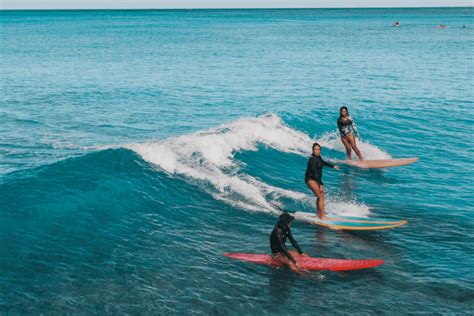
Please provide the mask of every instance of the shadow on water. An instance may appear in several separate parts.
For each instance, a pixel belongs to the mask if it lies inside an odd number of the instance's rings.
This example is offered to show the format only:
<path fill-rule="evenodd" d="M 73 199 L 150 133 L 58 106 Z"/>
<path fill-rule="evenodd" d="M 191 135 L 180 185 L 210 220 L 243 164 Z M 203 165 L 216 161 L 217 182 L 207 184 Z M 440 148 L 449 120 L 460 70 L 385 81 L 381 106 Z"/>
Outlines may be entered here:
<path fill-rule="evenodd" d="M 372 230 L 374 231 L 358 231 L 342 230 L 341 229 L 340 234 L 345 240 L 350 241 L 356 241 L 377 242 L 389 242 L 389 240 L 386 236 L 382 231 Z"/>
<path fill-rule="evenodd" d="M 284 303 L 288 300 L 291 288 L 295 281 L 296 276 L 293 272 L 286 268 L 275 268 L 270 271 L 269 277 L 269 286 L 270 294 L 274 302 L 278 304 Z"/>
<path fill-rule="evenodd" d="M 362 241 L 368 243 L 383 243 L 385 247 L 391 245 L 390 239 L 386 235 L 386 233 L 379 231 L 361 231 L 339 230 L 334 230 L 324 227 L 318 227 L 315 235 L 315 239 L 318 243 L 323 245 L 327 240 L 332 240 L 329 234 L 337 234 L 337 238 L 348 244 Z"/>
<path fill-rule="evenodd" d="M 371 269 L 366 269 L 347 271 L 334 272 L 331 277 L 334 281 L 351 281 L 355 280 L 364 279 L 364 281 L 372 281 L 370 280 L 379 281 L 383 281 L 385 277 L 384 278 L 384 274 L 375 268 L 369 268 Z"/>
<path fill-rule="evenodd" d="M 361 184 L 358 179 L 362 179 L 374 181 L 374 182 L 387 184 L 388 183 L 397 183 L 393 178 L 387 177 L 386 169 L 361 169 L 353 167 L 349 167 L 345 167 L 341 169 L 342 178 L 340 188 L 341 193 L 348 195 L 352 195 L 359 187 Z"/>
<path fill-rule="evenodd" d="M 341 192 L 345 195 L 352 195 L 355 189 L 356 189 L 354 180 L 353 173 L 352 171 L 347 169 L 348 168 L 344 168 L 342 175 L 341 187 L 340 188 Z"/>
<path fill-rule="evenodd" d="M 319 228 L 313 235 L 314 244 L 309 248 L 312 255 L 316 257 L 334 258 L 341 259 L 385 259 L 389 258 L 393 261 L 399 261 L 404 255 L 404 251 L 391 242 L 388 236 L 385 236 L 385 233 L 369 232 L 334 231 L 324 228 Z"/>
<path fill-rule="evenodd" d="M 294 285 L 299 286 L 295 283 L 300 283 L 302 282 L 307 283 L 308 286 L 323 282 L 326 278 L 324 274 L 320 271 L 303 271 L 301 275 L 296 274 L 287 268 L 273 268 L 269 275 L 269 284 L 270 294 L 274 302 L 278 304 L 286 303 L 291 296 L 292 289 L 294 288 Z"/>
<path fill-rule="evenodd" d="M 275 269 L 271 269 L 269 276 L 269 292 L 274 303 L 281 304 L 287 303 L 292 296 L 292 290 L 297 283 L 311 288 L 328 280 L 332 282 L 348 282 L 360 280 L 369 281 L 383 282 L 384 278 L 384 274 L 376 269 L 367 269 L 348 271 L 305 271 L 300 275 L 298 275 L 286 268 Z"/>

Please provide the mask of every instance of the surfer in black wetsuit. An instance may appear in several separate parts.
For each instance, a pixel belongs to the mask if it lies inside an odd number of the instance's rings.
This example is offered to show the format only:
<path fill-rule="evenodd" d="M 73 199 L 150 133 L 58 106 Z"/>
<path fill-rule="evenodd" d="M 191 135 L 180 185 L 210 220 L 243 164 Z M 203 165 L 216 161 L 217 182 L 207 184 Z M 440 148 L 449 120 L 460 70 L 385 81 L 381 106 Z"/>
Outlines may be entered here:
<path fill-rule="evenodd" d="M 359 131 L 358 133 L 357 127 L 353 119 L 349 115 L 348 110 L 346 106 L 342 106 L 340 109 L 340 116 L 337 121 L 337 125 L 339 130 L 342 142 L 346 149 L 346 155 L 348 160 L 351 160 L 351 153 L 353 148 L 360 161 L 364 161 L 363 160 L 362 156 L 356 144 L 356 141 L 353 133 L 357 133 L 359 141 L 361 141 L 361 137 Z"/>
<path fill-rule="evenodd" d="M 339 166 L 333 165 L 323 160 L 320 155 L 321 151 L 321 147 L 318 143 L 314 143 L 312 147 L 313 152 L 311 156 L 308 160 L 307 167 L 305 175 L 305 181 L 308 186 L 317 198 L 316 203 L 317 216 L 321 219 L 325 219 L 324 194 L 324 188 L 322 180 L 322 170 L 323 166 L 334 168 L 335 170 L 339 170 Z"/>
<path fill-rule="evenodd" d="M 293 236 L 290 229 L 291 223 L 295 218 L 289 214 L 285 212 L 279 216 L 279 220 L 275 226 L 271 234 L 270 239 L 270 245 L 273 259 L 287 266 L 293 271 L 297 273 L 301 273 L 300 267 L 295 259 L 300 256 L 306 256 L 303 252 Z M 287 237 L 290 241 L 294 248 L 295 247 L 297 251 L 292 251 L 288 250 L 285 244 Z"/>

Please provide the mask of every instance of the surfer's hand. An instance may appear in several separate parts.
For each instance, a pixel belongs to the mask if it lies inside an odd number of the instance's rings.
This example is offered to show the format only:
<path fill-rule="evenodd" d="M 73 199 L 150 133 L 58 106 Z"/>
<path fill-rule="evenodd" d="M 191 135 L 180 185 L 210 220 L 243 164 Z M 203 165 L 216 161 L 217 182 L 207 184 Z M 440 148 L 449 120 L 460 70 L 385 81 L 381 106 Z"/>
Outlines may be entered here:
<path fill-rule="evenodd" d="M 337 165 L 335 165 L 334 168 L 335 170 L 339 170 L 341 168 Z"/>
<path fill-rule="evenodd" d="M 308 256 L 306 253 L 303 253 L 299 256 L 305 257 L 309 257 Z"/>

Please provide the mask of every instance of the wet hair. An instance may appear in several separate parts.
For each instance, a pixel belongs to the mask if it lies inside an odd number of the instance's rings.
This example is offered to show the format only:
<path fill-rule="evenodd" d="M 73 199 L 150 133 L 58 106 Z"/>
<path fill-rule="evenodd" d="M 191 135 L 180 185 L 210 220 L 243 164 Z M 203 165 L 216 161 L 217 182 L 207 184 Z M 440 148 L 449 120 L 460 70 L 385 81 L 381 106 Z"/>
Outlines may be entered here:
<path fill-rule="evenodd" d="M 320 144 L 318 143 L 313 143 L 312 148 L 313 152 L 315 147 L 320 147 L 321 148 Z"/>
<path fill-rule="evenodd" d="M 349 115 L 348 108 L 346 106 L 342 106 L 341 108 L 340 106 L 340 117 L 342 117 L 342 110 L 344 110 L 345 108 L 347 115 Z"/>
<path fill-rule="evenodd" d="M 288 213 L 286 211 L 279 216 L 279 219 L 278 224 L 282 226 L 288 227 L 289 225 L 295 218 Z"/>

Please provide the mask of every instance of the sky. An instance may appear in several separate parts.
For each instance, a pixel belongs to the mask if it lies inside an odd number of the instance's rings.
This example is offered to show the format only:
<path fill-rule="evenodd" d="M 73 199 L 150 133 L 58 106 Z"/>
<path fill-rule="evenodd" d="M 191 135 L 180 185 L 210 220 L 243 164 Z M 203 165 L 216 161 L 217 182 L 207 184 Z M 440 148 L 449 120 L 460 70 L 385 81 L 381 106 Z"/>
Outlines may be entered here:
<path fill-rule="evenodd" d="M 165 9 L 180 8 L 323 8 L 354 7 L 426 7 L 449 6 L 474 6 L 474 0 L 219 0 L 111 0 L 0 0 L 0 8 L 3 9 L 108 9 L 117 9 L 121 8 L 126 9 L 161 8 Z"/>

